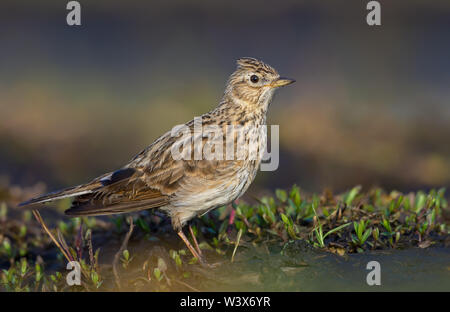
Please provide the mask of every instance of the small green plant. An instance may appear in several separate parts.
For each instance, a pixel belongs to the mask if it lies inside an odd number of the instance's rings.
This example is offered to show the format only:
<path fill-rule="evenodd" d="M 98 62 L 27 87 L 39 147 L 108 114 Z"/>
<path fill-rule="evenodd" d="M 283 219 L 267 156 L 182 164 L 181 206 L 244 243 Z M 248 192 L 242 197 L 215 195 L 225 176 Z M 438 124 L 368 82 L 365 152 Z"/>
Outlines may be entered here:
<path fill-rule="evenodd" d="M 153 271 L 154 276 L 158 282 L 160 282 L 162 281 L 165 276 L 167 281 L 168 280 L 167 275 L 166 277 L 167 265 L 165 262 L 162 258 L 158 258 L 157 266 Z"/>
<path fill-rule="evenodd" d="M 370 236 L 372 232 L 372 228 L 365 229 L 370 222 L 367 219 L 366 221 L 362 220 L 361 219 L 359 223 L 355 221 L 353 223 L 356 236 L 352 234 L 352 242 L 356 245 L 360 247 L 362 247 L 367 240 Z"/>
<path fill-rule="evenodd" d="M 169 255 L 170 253 L 170 257 L 175 261 L 176 266 L 178 269 L 182 268 L 182 261 L 180 255 L 180 253 L 174 250 L 170 250 Z"/>
<path fill-rule="evenodd" d="M 23 292 L 27 292 L 31 290 L 30 285 L 27 281 L 28 277 L 32 274 L 29 268 L 28 262 L 24 257 L 20 261 L 16 261 L 8 270 L 2 270 L 1 282 L 7 291 Z"/>
<path fill-rule="evenodd" d="M 208 262 L 215 263 L 211 256 L 222 258 L 221 263 L 228 263 L 238 259 L 246 260 L 238 255 L 245 249 L 262 246 L 272 252 L 271 244 L 288 246 L 294 240 L 307 242 L 313 247 L 339 254 L 361 252 L 370 249 L 399 248 L 416 246 L 425 248 L 445 241 L 450 232 L 442 213 L 449 208 L 443 189 L 404 194 L 396 191 L 386 192 L 379 188 L 361 192 L 361 187 L 357 186 L 342 194 L 334 195 L 329 192 L 318 194 L 308 194 L 295 185 L 287 190 L 276 190 L 275 195 L 256 198 L 257 204 L 250 204 L 240 201 L 238 205 L 218 208 L 196 220 L 193 229 L 194 235 L 202 232 L 201 250 L 210 250 L 204 254 Z M 0 258 L 2 265 L 0 272 L 0 291 L 84 291 L 117 289 L 109 282 L 116 279 L 108 269 L 101 270 L 98 260 L 100 249 L 94 250 L 92 244 L 92 230 L 101 230 L 102 235 L 122 236 L 128 225 L 123 216 L 110 217 L 112 226 L 94 218 L 83 218 L 55 220 L 56 229 L 42 228 L 31 218 L 35 212 L 25 211 L 11 222 L 6 208 L 9 203 L 0 202 Z M 170 250 L 174 246 L 167 244 L 168 257 L 164 256 L 165 251 L 155 259 L 153 255 L 146 260 L 142 270 L 134 270 L 142 265 L 137 257 L 133 258 L 125 244 L 115 255 L 114 260 L 118 267 L 127 270 L 127 287 L 141 287 L 146 290 L 163 291 L 171 290 L 174 285 L 196 291 L 201 270 L 197 270 L 198 263 L 191 255 L 188 249 Z M 153 234 L 151 230 L 164 221 L 163 217 L 146 214 L 135 216 L 135 223 L 142 230 L 137 235 L 144 235 L 146 241 L 154 238 L 165 250 L 164 241 L 158 233 Z M 65 280 L 65 265 L 72 260 L 79 261 L 82 271 L 82 285 L 69 288 Z M 35 251 L 51 249 L 59 265 L 58 272 L 47 273 L 55 267 L 53 263 L 47 267 L 42 259 L 36 259 Z M 38 214 L 39 223 L 44 222 Z"/>
<path fill-rule="evenodd" d="M 8 239 L 4 239 L 2 244 L 0 247 L 0 255 L 3 254 L 4 254 L 10 259 L 14 259 L 15 257 L 15 251 L 10 242 Z"/>
<path fill-rule="evenodd" d="M 142 218 L 138 218 L 136 221 L 136 223 L 140 229 L 146 233 L 149 233 L 150 232 L 150 228 L 147 222 Z"/>
<path fill-rule="evenodd" d="M 389 239 L 387 240 L 392 248 L 394 245 L 393 236 L 394 238 L 395 232 L 396 231 L 393 231 L 390 223 L 388 219 L 383 218 L 382 223 L 382 224 L 386 231 L 381 234 Z"/>
<path fill-rule="evenodd" d="M 130 257 L 130 254 L 128 250 L 126 249 L 125 249 L 122 254 L 121 260 L 123 268 L 125 269 L 128 268 L 128 267 L 130 263 L 133 259 L 133 257 Z"/>
<path fill-rule="evenodd" d="M 350 206 L 353 202 L 360 191 L 362 187 L 361 186 L 357 186 L 353 188 L 344 196 L 344 201 L 347 206 Z"/>
<path fill-rule="evenodd" d="M 416 195 L 414 208 L 417 215 L 423 208 L 424 208 L 426 203 L 427 197 L 425 193 L 421 191 L 419 191 Z"/>
<path fill-rule="evenodd" d="M 91 275 L 91 280 L 95 287 L 98 288 L 102 285 L 103 281 L 101 280 L 100 279 L 99 274 L 95 271 L 91 271 L 90 277 Z"/>
<path fill-rule="evenodd" d="M 277 190 L 275 192 L 276 196 L 281 203 L 285 203 L 287 201 L 288 197 L 287 192 L 283 190 L 279 189 L 275 189 Z"/>
<path fill-rule="evenodd" d="M 398 211 L 401 204 L 402 204 L 404 198 L 401 194 L 397 199 L 398 200 L 392 199 L 388 207 L 385 211 L 385 216 L 387 217 L 394 213 L 394 212 Z"/>
<path fill-rule="evenodd" d="M 291 239 L 296 240 L 300 238 L 297 235 L 298 231 L 291 218 L 282 213 L 281 212 L 281 217 L 288 234 Z"/>
<path fill-rule="evenodd" d="M 374 240 L 374 244 L 375 244 L 379 241 L 380 235 L 380 233 L 378 228 L 377 226 L 374 230 L 373 228 L 372 235 Z"/>
<path fill-rule="evenodd" d="M 428 230 L 429 226 L 429 223 L 426 221 L 421 224 L 418 224 L 418 231 L 421 236 L 422 239 L 426 234 Z"/>
<path fill-rule="evenodd" d="M 312 232 L 313 234 L 314 232 L 315 242 L 313 239 L 313 245 L 315 246 L 319 246 L 319 247 L 324 249 L 325 245 L 324 241 L 327 236 L 337 232 L 342 229 L 351 224 L 351 222 L 341 225 L 331 230 L 324 234 L 323 232 L 322 225 L 316 212 L 314 205 L 313 206 L 313 210 L 315 215 L 315 219 L 317 224 L 314 228 Z"/>

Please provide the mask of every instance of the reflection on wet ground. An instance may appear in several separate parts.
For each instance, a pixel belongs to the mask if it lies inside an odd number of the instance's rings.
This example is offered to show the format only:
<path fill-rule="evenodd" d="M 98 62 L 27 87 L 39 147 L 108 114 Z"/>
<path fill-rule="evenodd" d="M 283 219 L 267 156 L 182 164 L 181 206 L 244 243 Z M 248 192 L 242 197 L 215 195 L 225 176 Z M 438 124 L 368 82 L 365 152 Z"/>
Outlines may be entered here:
<path fill-rule="evenodd" d="M 241 247 L 233 263 L 223 258 L 216 258 L 218 266 L 214 268 L 201 268 L 197 265 L 192 265 L 189 269 L 196 278 L 191 278 L 188 285 L 179 285 L 177 280 L 172 279 L 172 285 L 165 290 L 174 291 L 187 291 L 191 290 L 206 291 L 450 291 L 450 249 L 445 247 L 431 247 L 426 249 L 416 248 L 401 250 L 384 250 L 370 251 L 360 254 L 349 254 L 341 256 L 311 248 L 305 242 L 297 241 L 286 245 L 283 249 L 278 244 L 271 246 L 255 246 Z M 143 259 L 154 256 L 160 257 L 166 253 L 165 248 L 150 242 L 141 243 L 131 248 L 145 248 L 145 251 L 133 251 L 137 258 L 135 263 L 122 275 L 120 279 L 133 281 L 133 287 L 122 289 L 126 290 L 153 291 L 147 287 L 144 280 L 138 288 L 134 278 L 136 273 L 141 272 L 142 262 L 139 258 Z M 366 269 L 367 263 L 371 261 L 376 261 L 380 263 L 381 271 L 381 286 L 369 286 L 366 281 L 367 275 L 371 270 Z M 215 264 L 214 257 L 209 257 L 209 263 Z M 169 267 L 168 272 L 172 269 L 168 260 Z"/>
<path fill-rule="evenodd" d="M 314 251 L 306 251 L 294 245 L 284 255 L 273 253 L 268 254 L 256 253 L 250 251 L 241 253 L 237 263 L 224 265 L 220 270 L 219 274 L 222 278 L 219 282 L 210 284 L 211 289 L 223 291 L 361 291 L 450 291 L 450 252 L 449 248 L 394 250 L 370 252 L 362 254 L 351 254 L 345 257 Z M 379 261 L 381 268 L 381 286 L 367 286 L 366 277 L 369 272 L 366 268 L 367 263 L 374 260 Z"/>

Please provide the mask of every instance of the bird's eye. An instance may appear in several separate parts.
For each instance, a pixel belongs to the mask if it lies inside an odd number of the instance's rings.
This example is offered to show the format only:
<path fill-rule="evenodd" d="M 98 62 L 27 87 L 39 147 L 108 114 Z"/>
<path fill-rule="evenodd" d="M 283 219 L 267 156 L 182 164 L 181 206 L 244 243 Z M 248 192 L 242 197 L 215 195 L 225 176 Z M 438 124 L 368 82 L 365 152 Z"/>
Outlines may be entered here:
<path fill-rule="evenodd" d="M 253 75 L 250 77 L 250 81 L 253 83 L 257 83 L 259 81 L 259 77 L 257 75 Z"/>

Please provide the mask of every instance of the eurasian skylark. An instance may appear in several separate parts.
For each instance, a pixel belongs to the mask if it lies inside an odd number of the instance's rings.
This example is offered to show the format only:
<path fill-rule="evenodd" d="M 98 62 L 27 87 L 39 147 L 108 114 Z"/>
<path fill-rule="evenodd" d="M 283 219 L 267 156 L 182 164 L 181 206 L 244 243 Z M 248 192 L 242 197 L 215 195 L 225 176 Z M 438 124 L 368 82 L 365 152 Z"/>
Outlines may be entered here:
<path fill-rule="evenodd" d="M 202 254 L 194 237 L 195 249 L 190 243 L 181 229 L 191 218 L 205 213 L 212 209 L 229 204 L 244 194 L 254 179 L 261 162 L 262 154 L 266 147 L 265 133 L 257 130 L 266 123 L 266 114 L 275 89 L 293 83 L 292 79 L 281 78 L 274 68 L 254 58 L 242 58 L 237 61 L 237 68 L 229 79 L 222 100 L 216 108 L 198 118 L 204 126 L 215 126 L 227 133 L 230 126 L 245 127 L 243 140 L 239 142 L 233 133 L 232 146 L 239 148 L 242 144 L 257 150 L 256 157 L 250 157 L 248 151 L 243 157 L 231 159 L 227 156 L 217 159 L 173 158 L 174 145 L 179 143 L 179 137 L 173 135 L 173 131 L 167 132 L 131 160 L 127 165 L 116 171 L 105 174 L 85 184 L 50 193 L 24 202 L 21 206 L 40 204 L 68 197 L 74 197 L 71 207 L 65 213 L 71 216 L 93 216 L 124 213 L 154 208 L 160 208 L 171 217 L 173 227 L 195 257 L 203 264 Z M 181 143 L 193 148 L 187 150 L 193 153 L 195 147 L 195 135 Z M 195 122 L 192 120 L 185 124 L 185 128 L 195 131 Z M 200 134 L 200 148 L 208 144 L 204 134 Z"/>

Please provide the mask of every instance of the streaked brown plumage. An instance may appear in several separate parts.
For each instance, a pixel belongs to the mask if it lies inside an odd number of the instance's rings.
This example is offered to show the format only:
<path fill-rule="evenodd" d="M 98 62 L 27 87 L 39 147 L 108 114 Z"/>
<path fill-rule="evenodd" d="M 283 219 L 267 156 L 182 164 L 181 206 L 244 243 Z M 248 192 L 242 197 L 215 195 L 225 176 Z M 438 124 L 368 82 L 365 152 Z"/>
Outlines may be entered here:
<path fill-rule="evenodd" d="M 179 138 L 172 135 L 170 131 L 161 136 L 122 168 L 114 172 L 105 174 L 86 184 L 47 194 L 24 203 L 20 205 L 39 204 L 67 197 L 75 198 L 66 214 L 73 216 L 90 216 L 123 213 L 159 207 L 171 217 L 173 227 L 188 246 L 192 253 L 200 260 L 201 251 L 193 249 L 182 232 L 182 227 L 191 219 L 212 209 L 231 203 L 245 192 L 253 180 L 259 167 L 266 141 L 259 131 L 252 130 L 244 135 L 244 143 L 255 147 L 258 152 L 257 157 L 251 159 L 247 154 L 242 158 L 232 160 L 220 159 L 206 160 L 185 159 L 175 160 L 172 154 L 172 147 Z M 201 116 L 202 126 L 214 125 L 219 127 L 225 134 L 229 125 L 246 127 L 250 129 L 257 129 L 266 123 L 266 113 L 275 89 L 293 82 L 295 80 L 281 78 L 275 69 L 253 58 L 242 58 L 237 61 L 237 69 L 230 77 L 223 97 L 219 105 L 211 111 Z M 194 132 L 194 119 L 184 125 Z M 205 147 L 206 138 L 202 134 L 201 141 L 202 147 Z M 234 138 L 234 147 L 239 146 L 238 142 Z M 192 145 L 192 153 L 194 147 L 191 139 L 188 144 Z"/>

